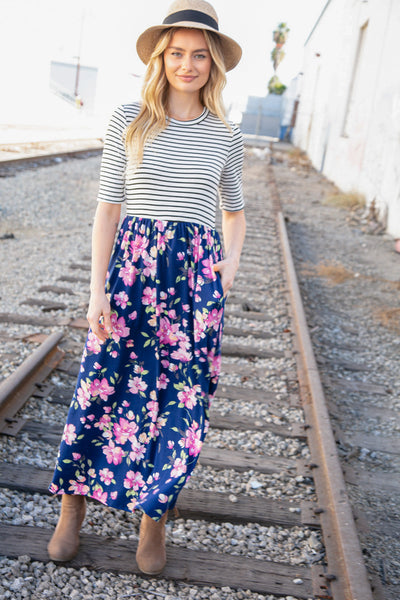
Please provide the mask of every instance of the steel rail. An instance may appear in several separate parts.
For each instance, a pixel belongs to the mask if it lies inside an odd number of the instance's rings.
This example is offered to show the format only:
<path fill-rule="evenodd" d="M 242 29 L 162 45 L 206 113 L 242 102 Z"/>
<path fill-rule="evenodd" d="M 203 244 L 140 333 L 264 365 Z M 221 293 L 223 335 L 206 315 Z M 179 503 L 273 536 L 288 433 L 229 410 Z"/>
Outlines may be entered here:
<path fill-rule="evenodd" d="M 308 427 L 308 439 L 312 458 L 314 462 L 311 466 L 319 504 L 321 522 L 329 572 L 328 577 L 334 600 L 373 600 L 372 593 L 347 492 L 320 377 L 312 346 L 287 232 L 284 216 L 278 209 L 277 220 L 293 316 L 299 347 L 298 361 L 300 369 L 299 377 L 301 394 Z M 276 201 L 280 200 L 272 172 L 270 182 L 275 188 Z"/>
<path fill-rule="evenodd" d="M 15 430 L 14 424 L 14 418 L 19 409 L 21 408 L 32 393 L 35 388 L 35 383 L 41 381 L 51 372 L 64 356 L 64 352 L 57 347 L 57 345 L 64 335 L 64 331 L 58 331 L 53 333 L 6 379 L 0 384 L 0 433 L 7 433 Z"/>
<path fill-rule="evenodd" d="M 91 152 L 100 154 L 103 150 L 103 146 L 97 145 L 99 146 L 90 146 L 83 148 L 72 149 L 40 154 L 27 155 L 25 154 L 20 157 L 11 158 L 0 160 L 0 168 L 17 166 L 24 163 L 37 162 L 59 158 L 66 158 L 84 154 Z"/>

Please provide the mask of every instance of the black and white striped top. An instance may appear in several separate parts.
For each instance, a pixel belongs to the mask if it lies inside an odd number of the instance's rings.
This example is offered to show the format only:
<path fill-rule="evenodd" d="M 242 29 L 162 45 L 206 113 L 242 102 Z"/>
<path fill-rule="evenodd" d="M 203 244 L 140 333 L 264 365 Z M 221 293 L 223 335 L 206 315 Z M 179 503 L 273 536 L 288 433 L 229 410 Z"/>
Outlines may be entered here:
<path fill-rule="evenodd" d="M 143 161 L 138 168 L 129 167 L 125 151 L 124 134 L 130 122 L 137 116 L 140 107 L 137 102 L 118 107 L 113 113 L 106 134 L 100 174 L 99 202 L 118 203 L 125 201 L 128 215 L 165 220 L 194 222 L 214 228 L 217 199 L 221 208 L 228 211 L 240 211 L 244 205 L 242 189 L 243 139 L 240 129 L 232 124 L 232 132 L 215 116 L 205 109 L 198 118 L 188 121 L 169 119 L 167 127 L 149 144 L 145 147 Z"/>

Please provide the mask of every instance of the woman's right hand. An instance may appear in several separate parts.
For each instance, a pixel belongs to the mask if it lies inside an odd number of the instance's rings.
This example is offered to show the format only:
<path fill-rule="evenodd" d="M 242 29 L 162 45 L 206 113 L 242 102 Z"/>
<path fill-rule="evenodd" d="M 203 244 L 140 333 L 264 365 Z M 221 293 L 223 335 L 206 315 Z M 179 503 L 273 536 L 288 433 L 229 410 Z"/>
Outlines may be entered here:
<path fill-rule="evenodd" d="M 92 331 L 99 339 L 101 343 L 105 342 L 112 332 L 112 328 L 110 316 L 111 312 L 110 303 L 107 296 L 104 291 L 102 292 L 92 292 L 90 298 L 87 314 L 87 319 Z M 102 322 L 99 321 L 102 317 Z"/>

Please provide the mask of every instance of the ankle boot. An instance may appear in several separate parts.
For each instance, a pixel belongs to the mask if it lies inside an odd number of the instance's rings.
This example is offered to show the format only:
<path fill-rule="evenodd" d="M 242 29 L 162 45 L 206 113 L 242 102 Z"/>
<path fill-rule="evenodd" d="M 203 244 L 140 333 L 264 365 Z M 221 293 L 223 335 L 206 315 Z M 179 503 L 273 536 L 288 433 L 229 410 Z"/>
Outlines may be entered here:
<path fill-rule="evenodd" d="M 50 559 L 56 561 L 66 561 L 70 560 L 77 554 L 79 547 L 79 532 L 85 516 L 86 508 L 86 501 L 84 496 L 63 494 L 61 502 L 61 512 L 59 520 L 54 533 L 47 547 Z"/>
<path fill-rule="evenodd" d="M 139 569 L 144 573 L 150 575 L 155 575 L 161 573 L 165 566 L 166 562 L 165 537 L 165 525 L 167 518 L 167 511 L 159 521 L 155 521 L 147 515 L 143 514 L 140 527 L 140 533 L 138 546 L 136 554 L 136 559 Z"/>

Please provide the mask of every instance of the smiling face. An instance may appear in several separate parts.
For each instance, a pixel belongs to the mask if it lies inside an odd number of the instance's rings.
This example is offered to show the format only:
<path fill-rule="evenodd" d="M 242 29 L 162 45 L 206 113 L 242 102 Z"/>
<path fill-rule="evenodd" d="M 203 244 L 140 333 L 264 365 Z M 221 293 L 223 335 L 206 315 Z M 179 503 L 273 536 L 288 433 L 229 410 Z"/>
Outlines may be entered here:
<path fill-rule="evenodd" d="M 212 58 L 202 31 L 195 29 L 179 29 L 174 33 L 168 46 L 164 52 L 164 63 L 166 76 L 170 86 L 175 90 L 179 92 L 190 93 L 198 93 L 201 88 L 207 83 L 210 73 Z"/>

